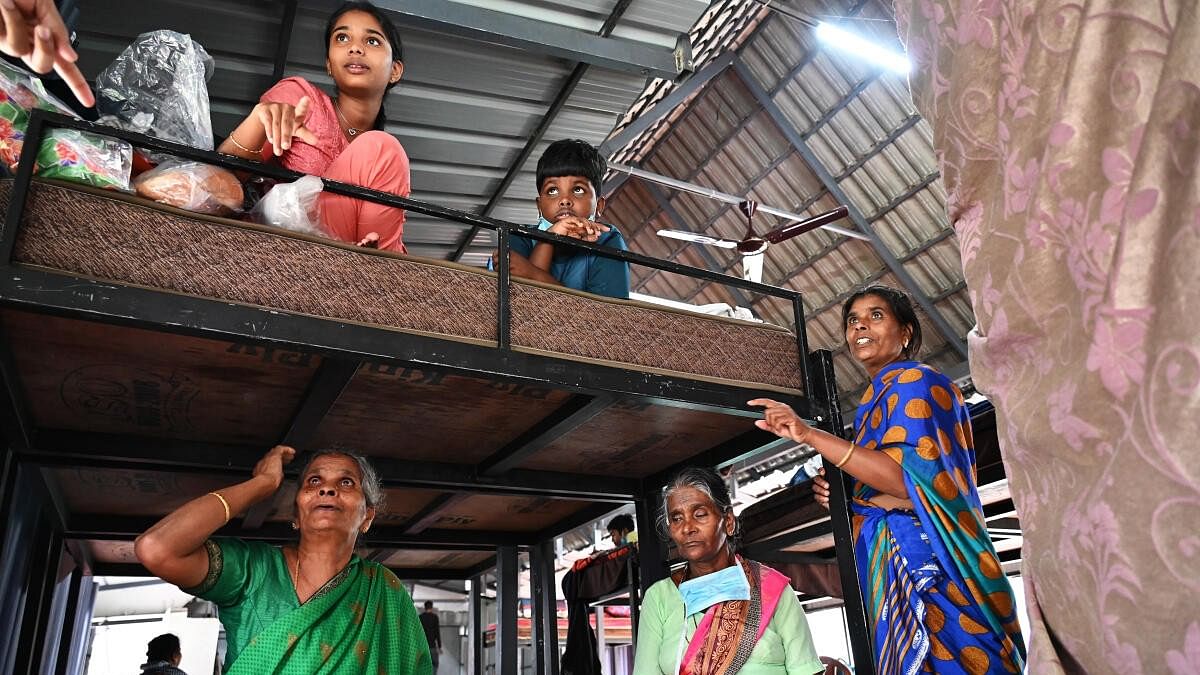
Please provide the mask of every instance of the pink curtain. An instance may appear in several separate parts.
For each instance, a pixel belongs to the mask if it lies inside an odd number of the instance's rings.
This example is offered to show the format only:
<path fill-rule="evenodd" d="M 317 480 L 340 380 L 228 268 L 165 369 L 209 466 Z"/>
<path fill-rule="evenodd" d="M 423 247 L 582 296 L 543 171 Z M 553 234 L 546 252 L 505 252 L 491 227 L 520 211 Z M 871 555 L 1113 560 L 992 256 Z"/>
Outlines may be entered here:
<path fill-rule="evenodd" d="M 1200 674 L 1200 287 L 1200 19 L 1196 0 L 896 0 L 899 31 L 916 65 L 911 80 L 915 104 L 931 125 L 978 326 L 968 340 L 974 382 L 998 404 L 1000 443 L 1025 533 L 1024 576 L 1032 616 L 1030 673 Z"/>

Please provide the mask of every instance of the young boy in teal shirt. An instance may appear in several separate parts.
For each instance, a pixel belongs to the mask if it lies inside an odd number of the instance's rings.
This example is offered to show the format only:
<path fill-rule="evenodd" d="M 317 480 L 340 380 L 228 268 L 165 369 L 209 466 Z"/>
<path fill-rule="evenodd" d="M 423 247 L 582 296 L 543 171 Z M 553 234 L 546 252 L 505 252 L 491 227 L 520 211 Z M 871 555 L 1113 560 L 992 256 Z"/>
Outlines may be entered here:
<path fill-rule="evenodd" d="M 627 250 L 626 243 L 616 227 L 597 222 L 606 201 L 598 194 L 608 164 L 590 144 L 582 140 L 568 139 L 552 143 L 539 160 L 536 173 L 538 196 L 536 200 L 540 216 L 537 227 L 541 230 L 596 243 L 619 250 Z M 510 263 L 512 275 L 601 295 L 625 299 L 629 296 L 629 265 L 625 262 L 596 255 L 591 251 L 514 236 L 510 239 Z"/>

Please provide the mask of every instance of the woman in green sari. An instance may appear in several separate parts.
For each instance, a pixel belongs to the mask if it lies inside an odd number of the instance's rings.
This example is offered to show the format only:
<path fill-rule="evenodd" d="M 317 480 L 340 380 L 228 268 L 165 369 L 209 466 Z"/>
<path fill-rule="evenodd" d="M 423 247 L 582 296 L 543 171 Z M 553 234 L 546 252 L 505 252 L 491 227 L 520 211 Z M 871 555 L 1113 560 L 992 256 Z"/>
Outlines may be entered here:
<path fill-rule="evenodd" d="M 300 474 L 292 526 L 299 531 L 299 543 L 282 548 L 230 538 L 209 538 L 233 516 L 273 496 L 283 480 L 283 466 L 295 457 L 295 449 L 277 445 L 257 463 L 251 479 L 190 501 L 151 527 L 136 542 L 137 557 L 153 574 L 215 604 L 229 640 L 224 671 L 230 675 L 280 673 L 432 675 L 432 661 L 412 600 L 393 572 L 375 562 L 363 560 L 353 553 L 357 538 L 368 530 L 382 501 L 382 489 L 373 469 L 362 457 L 341 451 L 319 451 Z"/>

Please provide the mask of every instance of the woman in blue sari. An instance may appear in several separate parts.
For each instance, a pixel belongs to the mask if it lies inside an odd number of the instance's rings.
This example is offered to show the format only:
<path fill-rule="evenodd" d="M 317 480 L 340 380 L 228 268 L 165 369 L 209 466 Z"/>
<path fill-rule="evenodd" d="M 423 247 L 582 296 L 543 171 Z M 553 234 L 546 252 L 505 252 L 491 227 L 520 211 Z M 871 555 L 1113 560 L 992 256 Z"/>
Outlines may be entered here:
<path fill-rule="evenodd" d="M 856 413 L 853 442 L 808 426 L 787 405 L 763 398 L 749 402 L 765 408 L 759 427 L 811 447 L 855 479 L 852 499 L 853 527 L 858 574 L 873 629 L 876 670 L 883 675 L 928 672 L 959 674 L 1020 673 L 1026 655 L 1010 586 L 987 533 L 976 481 L 975 458 L 969 414 L 960 391 L 944 374 L 913 359 L 921 347 L 921 328 L 909 298 L 895 289 L 875 285 L 852 295 L 843 306 L 843 323 L 848 348 L 872 378 Z M 817 500 L 828 508 L 828 483 L 820 477 L 813 480 Z"/>

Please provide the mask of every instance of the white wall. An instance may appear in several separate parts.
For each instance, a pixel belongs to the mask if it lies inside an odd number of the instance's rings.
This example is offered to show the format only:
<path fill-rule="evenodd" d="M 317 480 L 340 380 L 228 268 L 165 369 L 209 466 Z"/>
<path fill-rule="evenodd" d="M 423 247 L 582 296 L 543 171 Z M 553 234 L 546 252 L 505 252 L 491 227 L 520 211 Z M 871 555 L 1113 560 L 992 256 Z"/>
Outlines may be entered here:
<path fill-rule="evenodd" d="M 190 675 L 209 675 L 214 672 L 219 628 L 219 621 L 214 618 L 188 618 L 183 613 L 172 613 L 157 621 L 93 626 L 94 634 L 87 670 L 87 675 L 135 675 L 140 672 L 140 665 L 146 662 L 146 648 L 150 640 L 163 633 L 172 633 L 180 638 L 182 661 L 179 667 Z"/>

